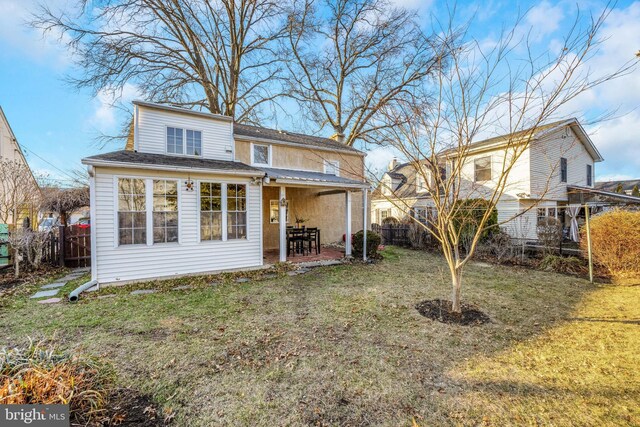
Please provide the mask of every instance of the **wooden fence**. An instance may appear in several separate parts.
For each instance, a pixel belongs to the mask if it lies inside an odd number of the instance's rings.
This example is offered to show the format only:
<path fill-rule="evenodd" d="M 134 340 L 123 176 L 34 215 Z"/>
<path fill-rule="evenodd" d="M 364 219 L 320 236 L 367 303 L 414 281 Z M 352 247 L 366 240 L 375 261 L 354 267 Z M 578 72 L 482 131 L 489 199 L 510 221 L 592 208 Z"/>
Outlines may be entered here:
<path fill-rule="evenodd" d="M 59 265 L 70 267 L 88 267 L 91 263 L 91 236 L 89 227 L 82 225 L 72 225 L 70 226 L 59 226 L 58 233 L 58 249 Z"/>
<path fill-rule="evenodd" d="M 382 240 L 382 244 L 386 245 L 407 246 L 412 245 L 409 238 L 410 224 L 385 224 L 381 225 L 377 224 L 371 224 L 371 230 L 381 235 Z"/>

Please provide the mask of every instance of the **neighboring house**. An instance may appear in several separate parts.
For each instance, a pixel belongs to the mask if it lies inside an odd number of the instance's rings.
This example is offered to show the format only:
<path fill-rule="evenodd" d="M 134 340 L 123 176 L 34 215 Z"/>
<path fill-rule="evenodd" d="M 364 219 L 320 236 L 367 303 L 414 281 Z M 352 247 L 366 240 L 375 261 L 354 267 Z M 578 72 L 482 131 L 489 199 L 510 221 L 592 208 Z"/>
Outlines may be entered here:
<path fill-rule="evenodd" d="M 614 193 L 619 191 L 621 189 L 622 193 L 620 194 L 633 195 L 634 188 L 640 189 L 640 179 L 635 179 L 631 180 L 606 181 L 596 182 L 595 187 L 597 189 Z"/>
<path fill-rule="evenodd" d="M 576 118 L 547 124 L 537 128 L 528 146 L 517 160 L 508 178 L 504 192 L 497 205 L 499 222 L 505 221 L 519 213 L 526 212 L 517 219 L 504 224 L 502 228 L 515 238 L 537 239 L 536 225 L 543 218 L 549 216 L 557 218 L 568 228 L 575 213 L 566 209 L 572 204 L 576 194 L 590 193 L 593 188 L 595 173 L 595 163 L 603 160 L 597 149 Z M 410 215 L 423 219 L 431 214 L 432 202 L 420 175 L 416 174 L 416 168 L 413 164 L 392 162 L 389 169 L 381 179 L 381 184 L 372 195 L 372 221 L 380 224 L 387 216 L 400 220 Z M 493 138 L 471 144 L 463 162 L 461 189 L 466 198 L 486 198 L 495 186 L 505 158 L 509 141 L 532 134 L 526 130 L 521 133 Z M 441 154 L 449 159 L 456 156 L 456 152 L 450 150 Z"/>
<path fill-rule="evenodd" d="M 28 164 L 15 135 L 1 106 L 0 107 L 0 160 L 5 161 L 14 161 L 19 163 L 25 165 L 29 172 L 25 178 L 30 182 L 25 183 L 25 188 L 30 187 L 39 192 L 38 184 Z M 34 221 L 37 221 L 37 210 L 36 208 L 37 200 L 21 206 L 16 207 L 13 214 L 9 215 L 8 223 L 11 227 L 15 225 L 21 225 L 26 217 L 29 218 L 31 227 L 35 227 Z M 1 194 L 0 197 L 4 197 L 7 195 Z"/>
<path fill-rule="evenodd" d="M 364 153 L 333 140 L 246 125 L 235 124 L 230 117 L 137 101 L 134 105 L 133 137 L 128 141 L 125 150 L 97 155 L 83 159 L 90 173 L 92 251 L 92 278 L 101 284 L 263 266 L 267 251 L 275 251 L 276 260 L 287 261 L 286 227 L 303 218 L 305 227 L 319 227 L 322 244 L 342 241 L 343 235 L 362 229 L 368 215 L 366 199 L 369 186 L 364 179 Z M 348 237 L 344 249 L 347 256 L 351 255 L 351 243 Z"/>

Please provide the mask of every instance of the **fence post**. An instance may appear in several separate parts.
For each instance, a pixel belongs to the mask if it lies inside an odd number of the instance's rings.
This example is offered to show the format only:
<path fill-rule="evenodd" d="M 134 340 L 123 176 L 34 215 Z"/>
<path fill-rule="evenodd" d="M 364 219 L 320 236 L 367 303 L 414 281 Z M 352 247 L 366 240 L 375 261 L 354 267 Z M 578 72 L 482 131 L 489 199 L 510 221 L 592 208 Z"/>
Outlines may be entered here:
<path fill-rule="evenodd" d="M 590 222 L 589 205 L 585 203 L 585 215 L 587 244 L 588 254 L 589 278 L 590 282 L 593 283 L 593 267 L 592 254 L 591 237 Z"/>
<path fill-rule="evenodd" d="M 65 226 L 63 225 L 59 225 L 61 226 L 58 226 L 59 233 L 58 238 L 58 261 L 60 266 L 63 267 L 65 266 L 65 231 Z"/>

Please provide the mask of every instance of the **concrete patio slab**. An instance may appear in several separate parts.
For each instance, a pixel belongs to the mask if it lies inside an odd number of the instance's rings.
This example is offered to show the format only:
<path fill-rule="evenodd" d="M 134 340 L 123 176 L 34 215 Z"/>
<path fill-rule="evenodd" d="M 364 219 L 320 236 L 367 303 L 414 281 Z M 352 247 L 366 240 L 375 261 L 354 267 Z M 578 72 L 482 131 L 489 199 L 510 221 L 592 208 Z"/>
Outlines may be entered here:
<path fill-rule="evenodd" d="M 41 300 L 37 301 L 38 303 L 43 304 L 49 304 L 61 302 L 62 298 L 48 298 L 50 299 Z"/>
<path fill-rule="evenodd" d="M 133 295 L 142 295 L 155 293 L 158 291 L 154 289 L 147 289 L 145 290 L 136 290 L 131 292 L 130 294 Z"/>
<path fill-rule="evenodd" d="M 39 291 L 35 294 L 30 297 L 31 299 L 35 299 L 55 296 L 59 291 L 59 289 L 54 289 L 50 290 L 45 290 Z"/>
<path fill-rule="evenodd" d="M 48 284 L 41 287 L 41 289 L 45 290 L 50 289 L 56 289 L 62 287 L 67 283 L 64 282 L 57 282 L 49 284 Z"/>

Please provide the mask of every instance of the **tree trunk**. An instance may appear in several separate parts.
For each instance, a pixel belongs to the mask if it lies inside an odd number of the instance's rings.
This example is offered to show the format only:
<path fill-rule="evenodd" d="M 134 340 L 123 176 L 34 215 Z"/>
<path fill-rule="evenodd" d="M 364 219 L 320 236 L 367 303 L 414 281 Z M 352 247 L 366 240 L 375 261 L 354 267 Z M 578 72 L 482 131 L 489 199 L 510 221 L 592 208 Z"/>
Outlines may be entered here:
<path fill-rule="evenodd" d="M 452 311 L 456 313 L 461 313 L 461 279 L 462 273 L 460 269 L 456 268 L 451 270 L 452 280 Z"/>
<path fill-rule="evenodd" d="M 20 273 L 19 267 L 20 257 L 19 252 L 16 248 L 14 251 L 14 270 L 15 278 L 18 278 Z"/>

